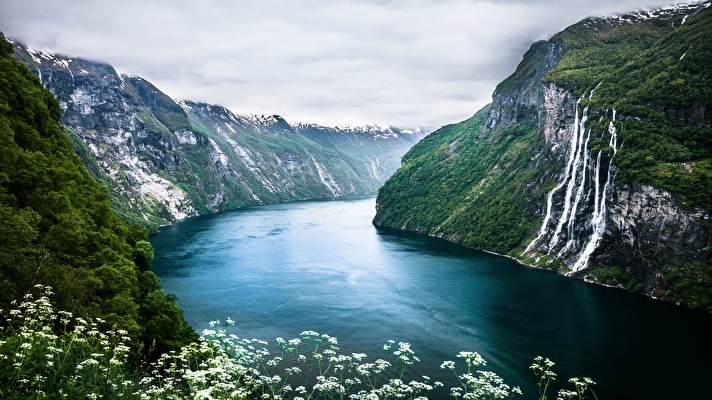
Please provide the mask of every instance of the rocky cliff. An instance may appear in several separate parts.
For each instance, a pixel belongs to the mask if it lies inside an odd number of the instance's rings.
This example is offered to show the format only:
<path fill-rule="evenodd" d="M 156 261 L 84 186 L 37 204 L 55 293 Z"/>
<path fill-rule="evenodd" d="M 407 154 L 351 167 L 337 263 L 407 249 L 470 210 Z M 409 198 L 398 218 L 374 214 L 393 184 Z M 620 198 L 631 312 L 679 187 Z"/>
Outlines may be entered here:
<path fill-rule="evenodd" d="M 451 240 L 471 247 L 510 255 L 525 263 L 591 281 L 617 286 L 690 306 L 712 310 L 712 232 L 710 224 L 712 125 L 712 43 L 712 10 L 709 1 L 605 17 L 587 18 L 547 40 L 533 44 L 514 73 L 496 88 L 492 103 L 465 121 L 436 130 L 407 153 L 402 167 L 379 192 L 375 224 L 380 227 L 414 231 Z"/>
<path fill-rule="evenodd" d="M 236 114 L 221 106 L 185 101 L 174 101 L 149 82 L 139 77 L 118 74 L 111 65 L 28 48 L 20 43 L 14 43 L 15 57 L 28 65 L 58 100 L 63 111 L 63 123 L 75 149 L 92 173 L 110 189 L 113 207 L 125 220 L 154 226 L 196 215 L 244 206 L 297 200 L 347 197 L 374 193 L 396 169 L 404 152 L 423 136 L 423 132 L 387 127 L 357 127 L 339 128 L 302 124 L 290 124 L 278 116 L 250 116 Z"/>

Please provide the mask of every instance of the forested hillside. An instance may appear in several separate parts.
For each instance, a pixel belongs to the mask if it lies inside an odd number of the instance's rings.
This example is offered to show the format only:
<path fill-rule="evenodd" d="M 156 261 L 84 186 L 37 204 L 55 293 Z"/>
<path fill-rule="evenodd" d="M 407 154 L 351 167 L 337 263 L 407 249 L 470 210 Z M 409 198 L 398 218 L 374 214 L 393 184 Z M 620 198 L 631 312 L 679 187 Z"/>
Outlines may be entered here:
<path fill-rule="evenodd" d="M 12 46 L 0 35 L 0 221 L 0 308 L 7 309 L 11 301 L 20 299 L 38 283 L 54 287 L 56 301 L 59 306 L 80 316 L 100 317 L 119 328 L 127 331 L 130 337 L 157 351 L 174 348 L 193 339 L 195 335 L 183 319 L 181 312 L 173 300 L 162 292 L 157 277 L 148 269 L 153 253 L 144 228 L 124 225 L 112 211 L 107 190 L 97 182 L 75 153 L 61 125 L 61 110 L 53 95 L 43 87 L 31 71 L 12 57 Z"/>

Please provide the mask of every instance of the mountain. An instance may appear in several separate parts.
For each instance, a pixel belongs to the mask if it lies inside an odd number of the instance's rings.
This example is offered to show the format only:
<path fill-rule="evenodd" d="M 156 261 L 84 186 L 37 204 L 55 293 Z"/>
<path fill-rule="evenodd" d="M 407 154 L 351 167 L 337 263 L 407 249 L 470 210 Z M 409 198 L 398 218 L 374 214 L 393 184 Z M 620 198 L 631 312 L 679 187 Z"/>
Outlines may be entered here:
<path fill-rule="evenodd" d="M 334 128 L 305 124 L 290 124 L 279 116 L 256 116 L 238 115 L 221 106 L 188 101 L 175 101 L 141 77 L 118 74 L 111 65 L 29 48 L 15 41 L 15 56 L 33 70 L 42 82 L 59 99 L 65 130 L 75 149 L 91 172 L 110 189 L 112 206 L 124 220 L 154 226 L 196 215 L 251 205 L 310 199 L 326 199 L 373 194 L 397 168 L 402 155 L 423 136 L 423 132 L 387 127 Z"/>
<path fill-rule="evenodd" d="M 705 2 L 582 20 L 545 41 L 533 43 L 514 73 L 497 86 L 490 104 L 465 121 L 439 128 L 405 154 L 402 166 L 378 193 L 375 226 L 410 231 L 443 238 L 469 247 L 509 255 L 526 264 L 556 271 L 569 276 L 618 287 L 697 308 L 712 310 L 712 237 L 710 216 L 712 191 L 712 26 L 712 8 Z"/>
<path fill-rule="evenodd" d="M 55 98 L 26 67 L 11 56 L 12 47 L 0 33 L 0 220 L 0 309 L 27 307 L 27 303 L 17 306 L 18 299 L 27 299 L 26 294 L 36 291 L 35 285 L 50 285 L 57 293 L 52 297 L 55 304 L 78 317 L 100 317 L 115 329 L 122 329 L 137 343 L 143 343 L 145 350 L 163 351 L 176 348 L 196 338 L 173 299 L 162 292 L 157 278 L 147 267 L 154 253 L 143 229 L 125 226 L 111 210 L 107 191 L 92 176 L 74 152 L 60 124 L 61 110 Z M 47 308 L 34 309 L 24 308 L 36 316 L 46 316 Z M 44 330 L 45 338 L 51 336 Z"/>

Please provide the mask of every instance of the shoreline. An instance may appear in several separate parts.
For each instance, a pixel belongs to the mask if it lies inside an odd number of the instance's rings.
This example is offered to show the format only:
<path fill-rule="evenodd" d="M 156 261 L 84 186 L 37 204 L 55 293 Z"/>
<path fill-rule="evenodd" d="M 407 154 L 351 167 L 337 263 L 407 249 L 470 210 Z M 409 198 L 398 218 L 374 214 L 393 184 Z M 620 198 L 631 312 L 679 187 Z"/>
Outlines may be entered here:
<path fill-rule="evenodd" d="M 274 206 L 284 204 L 316 202 L 347 201 L 352 201 L 371 198 L 376 198 L 377 192 L 366 194 L 356 194 L 348 196 L 329 198 L 317 198 L 293 199 L 284 201 L 247 205 L 239 207 L 225 209 L 203 214 L 192 215 L 182 219 L 175 220 L 165 224 L 157 225 L 154 231 L 149 232 L 149 236 L 153 235 L 159 232 L 161 228 L 169 227 L 175 224 L 198 218 L 209 217 L 228 212 L 244 211 L 269 206 Z"/>
<path fill-rule="evenodd" d="M 704 313 L 708 315 L 712 315 L 712 311 L 708 311 L 689 307 L 679 302 L 674 302 L 663 300 L 655 296 L 649 295 L 644 292 L 640 293 L 636 293 L 626 289 L 625 287 L 612 285 L 594 281 L 585 276 L 579 277 L 571 275 L 567 275 L 554 270 L 539 267 L 525 262 L 513 256 L 499 253 L 490 250 L 474 248 L 448 239 L 443 236 L 439 236 L 429 233 L 425 233 L 411 230 L 378 225 L 372 220 L 372 225 L 377 229 L 420 236 L 444 241 L 469 250 L 481 252 L 495 256 L 507 258 L 513 261 L 519 265 L 529 269 L 548 272 L 556 274 L 565 278 L 576 280 L 591 285 L 620 291 L 656 302 L 679 307 L 696 312 Z"/>

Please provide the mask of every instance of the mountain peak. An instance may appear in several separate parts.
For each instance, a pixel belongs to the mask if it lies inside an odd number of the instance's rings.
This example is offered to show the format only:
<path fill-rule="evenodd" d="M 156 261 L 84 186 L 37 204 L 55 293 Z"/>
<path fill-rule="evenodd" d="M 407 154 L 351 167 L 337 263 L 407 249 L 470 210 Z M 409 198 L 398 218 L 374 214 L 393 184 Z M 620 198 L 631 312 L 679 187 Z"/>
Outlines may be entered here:
<path fill-rule="evenodd" d="M 634 23 L 656 19 L 668 20 L 674 25 L 679 25 L 683 24 L 692 16 L 709 7 L 712 3 L 708 1 L 689 1 L 675 4 L 663 7 L 651 8 L 644 8 L 622 13 L 605 16 L 600 16 L 588 18 L 581 22 L 600 20 L 611 21 L 616 21 L 620 23 Z"/>

